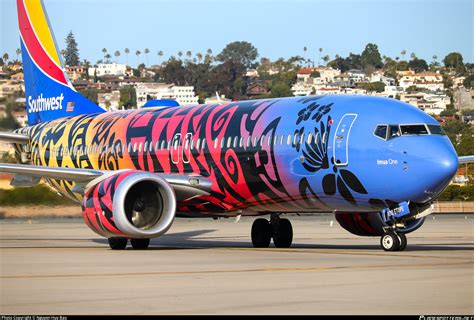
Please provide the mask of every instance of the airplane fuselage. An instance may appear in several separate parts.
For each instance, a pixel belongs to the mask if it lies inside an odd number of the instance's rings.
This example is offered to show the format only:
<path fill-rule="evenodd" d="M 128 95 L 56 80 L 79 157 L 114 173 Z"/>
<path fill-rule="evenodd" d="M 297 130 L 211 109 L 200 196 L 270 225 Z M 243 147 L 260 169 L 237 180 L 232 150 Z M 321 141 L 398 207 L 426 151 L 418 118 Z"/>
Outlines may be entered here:
<path fill-rule="evenodd" d="M 234 214 L 241 211 L 245 214 L 256 214 L 274 212 L 301 212 L 342 211 L 373 212 L 402 201 L 427 202 L 436 197 L 446 186 L 457 168 L 457 157 L 448 138 L 436 131 L 439 124 L 432 118 L 416 108 L 392 99 L 356 96 L 322 96 L 246 101 L 218 104 L 111 112 L 63 118 L 18 130 L 31 136 L 31 164 L 46 166 L 107 170 L 133 169 L 151 172 L 184 175 L 194 174 L 208 178 L 213 182 L 211 195 L 192 197 L 178 203 L 178 212 L 196 212 L 218 214 Z M 427 133 L 417 132 L 384 138 L 374 133 L 379 125 L 398 126 L 398 130 L 405 130 L 399 125 L 423 125 Z M 72 182 L 50 180 L 51 185 L 61 193 L 76 200 L 81 200 L 81 195 L 72 191 Z"/>

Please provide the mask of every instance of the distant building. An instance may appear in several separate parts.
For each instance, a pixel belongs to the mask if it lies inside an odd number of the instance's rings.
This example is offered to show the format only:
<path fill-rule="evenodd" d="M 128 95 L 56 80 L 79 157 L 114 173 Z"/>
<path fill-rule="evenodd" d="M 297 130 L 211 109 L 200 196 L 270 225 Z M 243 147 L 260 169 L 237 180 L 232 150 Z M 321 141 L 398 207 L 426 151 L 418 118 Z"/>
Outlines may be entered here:
<path fill-rule="evenodd" d="M 400 94 L 400 100 L 415 106 L 429 114 L 434 115 L 438 115 L 445 110 L 447 106 L 450 102 L 450 97 L 443 93 L 436 93 L 416 92 L 418 93 L 404 94 Z"/>
<path fill-rule="evenodd" d="M 402 73 L 400 71 L 398 74 L 400 78 L 399 81 L 399 85 L 405 90 L 411 86 L 415 86 L 418 88 L 433 91 L 440 91 L 444 90 L 443 78 L 441 74 L 437 73 L 416 73 L 412 71 L 406 71 Z"/>
<path fill-rule="evenodd" d="M 116 90 L 108 93 L 99 93 L 98 96 L 98 105 L 110 111 L 111 110 L 119 110 L 120 106 L 120 91 Z"/>
<path fill-rule="evenodd" d="M 251 69 L 247 70 L 245 77 L 246 76 L 252 78 L 258 78 L 259 76 L 259 74 L 257 70 L 255 69 Z"/>
<path fill-rule="evenodd" d="M 24 92 L 24 85 L 22 82 L 18 82 L 9 80 L 4 80 L 0 81 L 0 98 L 2 98 L 10 96 L 16 93 L 17 92 Z"/>
<path fill-rule="evenodd" d="M 66 66 L 66 70 L 68 77 L 71 81 L 76 81 L 85 77 L 87 73 L 87 68 L 83 66 Z"/>
<path fill-rule="evenodd" d="M 110 75 L 115 76 L 122 76 L 126 75 L 127 67 L 125 64 L 110 63 L 108 64 L 100 64 L 99 63 L 97 67 L 90 68 L 88 69 L 88 73 L 90 77 L 93 77 L 95 73 L 99 77 Z"/>
<path fill-rule="evenodd" d="M 19 111 L 13 111 L 12 114 L 18 124 L 22 127 L 23 127 L 27 126 L 28 122 L 28 119 L 26 110 L 23 110 Z"/>
<path fill-rule="evenodd" d="M 154 99 L 158 100 L 167 99 L 175 100 L 181 105 L 192 105 L 198 103 L 198 98 L 195 94 L 193 86 L 175 86 L 174 84 L 154 83 L 140 83 L 136 85 L 137 105 L 138 109 L 139 108 L 143 107 L 145 103 L 149 100 Z"/>
<path fill-rule="evenodd" d="M 249 98 L 255 98 L 269 93 L 269 90 L 266 82 L 262 81 L 258 81 L 253 83 L 249 85 L 247 89 L 246 94 Z"/>
<path fill-rule="evenodd" d="M 24 80 L 24 76 L 23 72 L 19 72 L 19 73 L 14 74 L 10 77 L 12 81 L 21 82 L 25 81 Z"/>

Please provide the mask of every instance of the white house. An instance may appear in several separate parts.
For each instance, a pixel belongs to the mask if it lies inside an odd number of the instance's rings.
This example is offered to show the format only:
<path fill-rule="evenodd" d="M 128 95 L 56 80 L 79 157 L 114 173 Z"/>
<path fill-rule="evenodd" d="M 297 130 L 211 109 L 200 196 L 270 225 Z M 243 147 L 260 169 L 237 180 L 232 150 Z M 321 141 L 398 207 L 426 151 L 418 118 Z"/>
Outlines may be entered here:
<path fill-rule="evenodd" d="M 120 104 L 120 91 L 116 90 L 111 92 L 105 93 L 99 93 L 98 96 L 98 105 L 108 110 L 118 110 L 120 107 L 119 102 Z"/>
<path fill-rule="evenodd" d="M 95 68 L 89 68 L 88 71 L 89 76 L 93 77 L 95 73 L 99 77 L 110 75 L 113 76 L 124 76 L 126 73 L 127 68 L 125 64 L 110 63 L 108 64 L 100 64 Z"/>
<path fill-rule="evenodd" d="M 175 100 L 181 105 L 190 105 L 198 103 L 198 98 L 195 94 L 193 86 L 175 86 L 174 84 L 154 83 L 140 83 L 136 85 L 137 107 L 140 108 L 144 106 L 144 105 L 150 98 L 158 100 L 167 99 Z"/>

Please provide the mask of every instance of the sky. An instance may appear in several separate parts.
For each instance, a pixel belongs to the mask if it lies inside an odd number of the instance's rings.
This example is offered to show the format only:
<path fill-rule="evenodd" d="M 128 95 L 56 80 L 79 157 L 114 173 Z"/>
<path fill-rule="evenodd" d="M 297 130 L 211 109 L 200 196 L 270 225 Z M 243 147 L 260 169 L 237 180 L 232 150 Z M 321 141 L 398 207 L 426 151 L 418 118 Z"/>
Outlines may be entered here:
<path fill-rule="evenodd" d="M 332 58 L 337 54 L 345 56 L 351 52 L 360 54 L 368 42 L 377 44 L 382 55 L 401 57 L 400 51 L 407 50 L 407 60 L 412 52 L 430 62 L 435 54 L 440 62 L 449 51 L 462 53 L 465 62 L 474 62 L 473 27 L 474 1 L 470 0 L 273 0 L 65 0 L 43 0 L 60 49 L 65 49 L 65 37 L 69 31 L 73 32 L 78 43 L 80 58 L 95 62 L 103 57 L 102 48 L 106 48 L 111 55 L 118 49 L 121 53 L 118 62 L 137 66 L 136 50 L 149 49 L 148 64 L 159 63 L 158 50 L 164 51 L 165 57 L 190 50 L 194 55 L 198 52 L 205 54 L 210 47 L 216 55 L 231 41 L 249 41 L 259 50 L 259 58 L 266 57 L 274 60 L 280 57 L 287 58 L 296 55 L 304 56 L 303 47 L 308 47 L 307 58 L 319 60 L 319 47 Z M 16 57 L 15 51 L 19 46 L 18 26 L 15 0 L 0 0 L 1 22 L 0 55 L 6 52 L 12 57 Z M 126 46 L 131 50 L 127 60 L 124 53 Z M 147 62 L 143 53 L 139 62 Z"/>

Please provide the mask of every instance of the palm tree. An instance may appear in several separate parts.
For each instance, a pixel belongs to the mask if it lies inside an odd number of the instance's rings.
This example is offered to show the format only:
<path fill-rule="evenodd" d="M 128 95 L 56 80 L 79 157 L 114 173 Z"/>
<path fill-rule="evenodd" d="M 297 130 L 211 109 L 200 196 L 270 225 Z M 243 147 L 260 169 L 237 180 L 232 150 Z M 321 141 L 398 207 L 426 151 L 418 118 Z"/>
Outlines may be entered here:
<path fill-rule="evenodd" d="M 395 59 L 397 62 L 399 61 L 400 57 L 396 56 Z"/>
<path fill-rule="evenodd" d="M 117 50 L 117 52 L 116 50 L 114 54 L 116 58 L 116 63 L 118 63 L 118 58 L 120 55 L 120 51 Z"/>
<path fill-rule="evenodd" d="M 196 56 L 197 58 L 199 63 L 201 63 L 203 56 L 201 53 L 197 53 Z"/>
<path fill-rule="evenodd" d="M 212 49 L 208 48 L 207 50 L 207 54 L 211 56 L 212 56 L 213 52 Z"/>
<path fill-rule="evenodd" d="M 107 50 L 108 49 L 104 48 L 103 47 L 102 52 L 104 56 L 104 60 L 105 58 L 106 53 L 107 55 Z"/>
<path fill-rule="evenodd" d="M 148 53 L 151 51 L 147 48 L 145 48 L 144 51 L 146 58 L 146 62 L 148 66 Z"/>
<path fill-rule="evenodd" d="M 413 51 L 410 56 L 412 60 L 416 58 L 416 55 Z"/>
<path fill-rule="evenodd" d="M 323 57 L 323 61 L 325 62 L 326 66 L 327 64 L 330 60 L 330 59 L 329 55 L 326 55 Z"/>
<path fill-rule="evenodd" d="M 126 63 L 128 66 L 128 55 L 130 52 L 129 48 L 125 48 L 124 51 L 126 55 Z"/>
<path fill-rule="evenodd" d="M 106 63 L 110 63 L 110 61 L 111 55 L 108 53 L 105 55 Z"/>
<path fill-rule="evenodd" d="M 188 50 L 186 53 L 187 58 L 190 59 L 192 55 L 192 52 Z"/>
<path fill-rule="evenodd" d="M 305 46 L 304 45 L 303 51 L 304 49 L 304 55 L 306 61 L 306 56 L 308 48 Z"/>
<path fill-rule="evenodd" d="M 157 51 L 159 52 L 157 53 L 160 59 L 159 60 L 159 64 L 161 61 L 162 56 L 163 58 L 164 52 L 160 50 L 161 51 Z"/>
<path fill-rule="evenodd" d="M 321 57 L 323 50 L 323 48 L 319 48 L 319 53 L 318 64 L 322 64 L 320 63 L 321 61 Z"/>
<path fill-rule="evenodd" d="M 135 54 L 137 55 L 137 66 L 139 63 L 139 57 L 141 53 L 140 49 L 139 51 L 138 49 Z"/>
<path fill-rule="evenodd" d="M 19 48 L 17 48 L 16 51 L 16 56 L 17 56 L 16 60 L 19 61 L 19 57 L 21 53 L 21 49 Z"/>
<path fill-rule="evenodd" d="M 180 58 L 181 61 L 181 58 L 183 55 L 182 51 L 179 51 L 178 53 L 178 57 Z"/>
<path fill-rule="evenodd" d="M 3 56 L 4 64 L 6 65 L 9 58 L 9 57 L 8 53 L 4 53 Z"/>
<path fill-rule="evenodd" d="M 436 63 L 438 58 L 437 55 L 433 55 L 433 57 L 432 58 L 435 63 Z"/>
<path fill-rule="evenodd" d="M 402 60 L 404 60 L 406 54 L 406 50 L 404 48 L 401 52 Z"/>

